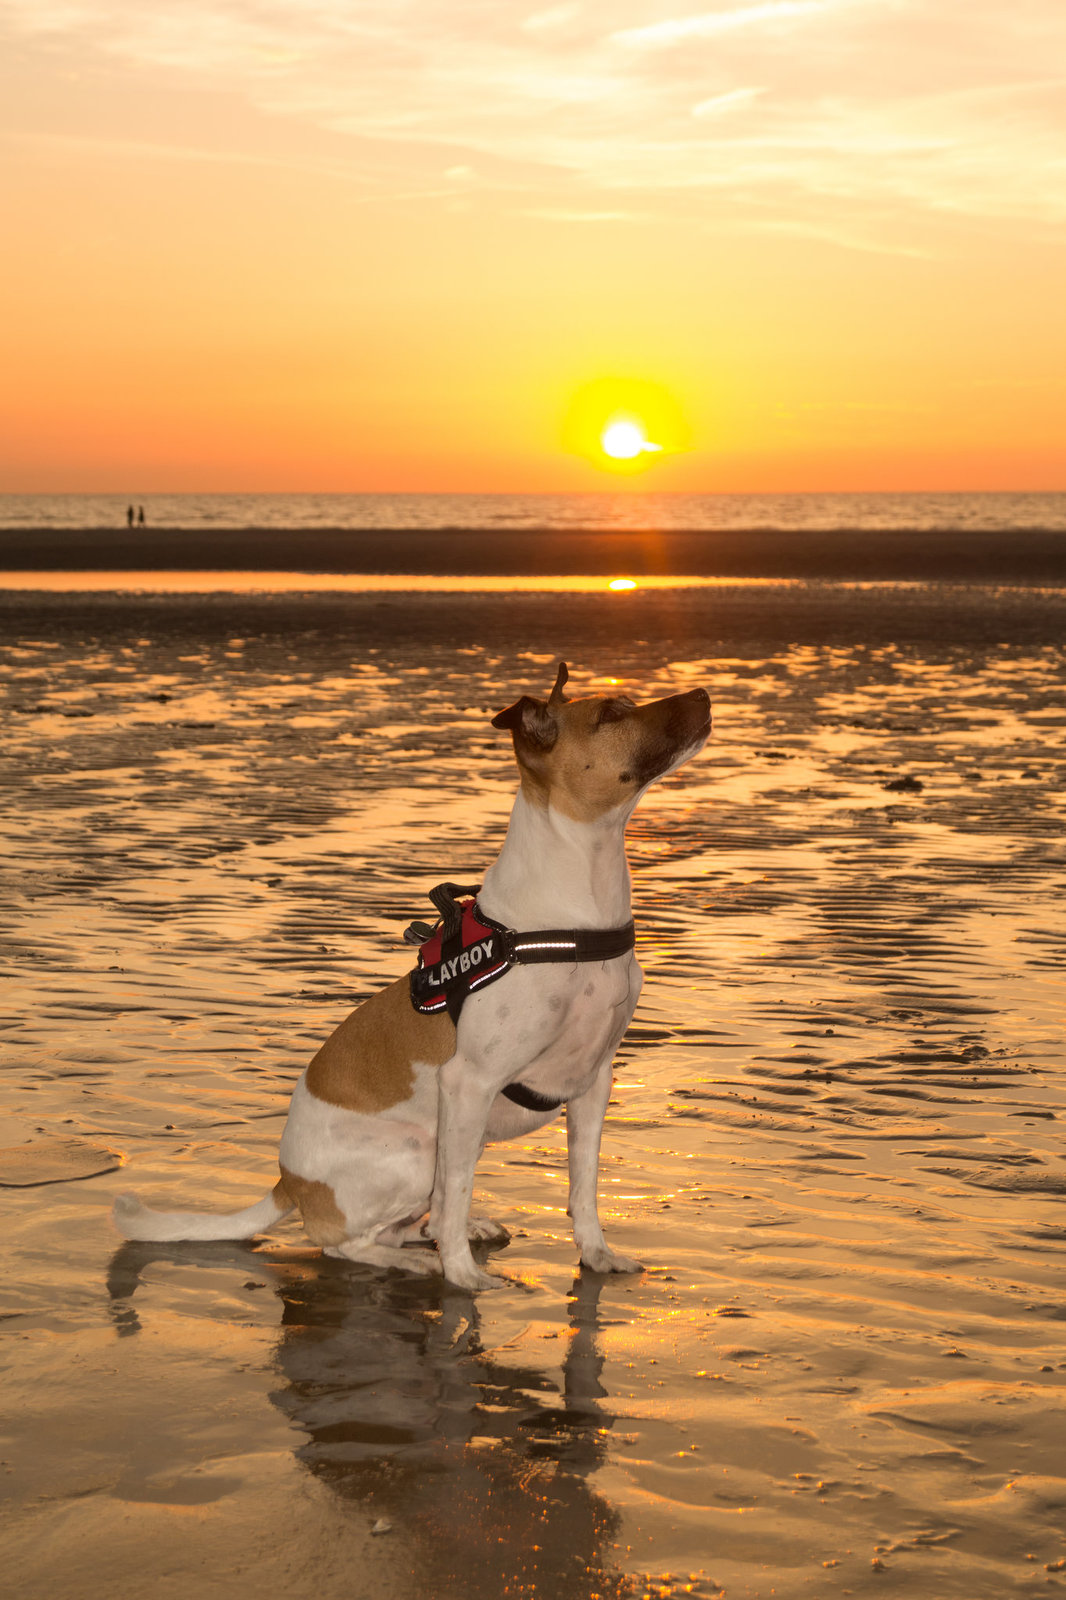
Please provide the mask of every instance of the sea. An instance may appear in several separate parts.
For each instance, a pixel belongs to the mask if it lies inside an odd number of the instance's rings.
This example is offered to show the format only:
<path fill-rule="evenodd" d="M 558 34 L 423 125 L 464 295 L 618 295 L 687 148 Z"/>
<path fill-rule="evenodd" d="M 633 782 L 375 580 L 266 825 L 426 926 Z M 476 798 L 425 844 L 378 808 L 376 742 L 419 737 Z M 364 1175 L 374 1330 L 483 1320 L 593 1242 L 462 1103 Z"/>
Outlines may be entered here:
<path fill-rule="evenodd" d="M 629 491 L 612 493 L 521 494 L 352 493 L 306 494 L 9 494 L 0 496 L 0 528 L 105 529 L 125 526 L 128 507 L 143 508 L 146 526 L 154 528 L 311 530 L 318 528 L 366 530 L 457 528 L 486 531 L 659 529 L 679 532 L 758 529 L 791 530 L 797 533 L 838 530 L 881 530 L 1066 531 L 1066 493 L 913 493 L 657 494 Z"/>

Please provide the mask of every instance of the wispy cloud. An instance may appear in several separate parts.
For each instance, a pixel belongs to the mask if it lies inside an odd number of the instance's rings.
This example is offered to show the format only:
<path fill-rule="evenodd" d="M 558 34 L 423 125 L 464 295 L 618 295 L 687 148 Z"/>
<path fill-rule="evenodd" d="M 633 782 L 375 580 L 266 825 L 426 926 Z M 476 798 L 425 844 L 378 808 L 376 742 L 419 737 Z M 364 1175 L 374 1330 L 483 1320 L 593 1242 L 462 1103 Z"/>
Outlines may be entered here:
<path fill-rule="evenodd" d="M 768 236 L 816 240 L 846 251 L 864 254 L 896 256 L 916 260 L 928 260 L 934 257 L 934 251 L 895 238 L 887 230 L 863 231 L 863 227 L 840 222 L 835 223 L 827 217 L 814 216 L 807 218 L 751 218 L 730 223 L 731 231 Z"/>
<path fill-rule="evenodd" d="M 617 31 L 610 36 L 618 44 L 637 49 L 664 49 L 695 40 L 710 39 L 739 30 L 785 23 L 826 12 L 830 6 L 823 0 L 765 0 L 765 3 L 668 19 L 640 27 Z"/>
<path fill-rule="evenodd" d="M 530 207 L 520 209 L 517 214 L 542 220 L 566 223 L 596 224 L 609 223 L 630 223 L 654 220 L 650 217 L 627 211 L 587 211 L 545 207 Z"/>
<path fill-rule="evenodd" d="M 1059 0 L 1019 0 L 1009 11 L 991 0 L 762 0 L 664 17 L 661 0 L 615 0 L 605 27 L 605 6 L 487 0 L 224 0 L 0 0 L 0 45 L 20 45 L 24 127 L 36 126 L 32 75 L 75 70 L 117 95 L 133 84 L 146 94 L 225 96 L 230 104 L 285 130 L 290 144 L 330 139 L 330 155 L 384 195 L 457 187 L 440 174 L 463 167 L 477 173 L 480 199 L 557 218 L 664 215 L 702 227 L 755 200 L 773 209 L 780 226 L 812 228 L 822 207 L 827 235 L 836 235 L 841 202 L 869 220 L 860 237 L 891 229 L 896 249 L 908 229 L 949 226 L 952 218 L 1054 224 L 1066 217 L 1066 92 L 1047 72 L 1048 62 L 1066 58 L 1066 13 Z M 0 124 L 21 126 L 9 103 Z"/>
<path fill-rule="evenodd" d="M 529 34 L 554 33 L 575 23 L 580 18 L 580 7 L 575 4 L 562 4 L 529 14 L 521 19 L 520 27 Z"/>
<path fill-rule="evenodd" d="M 698 118 L 718 116 L 748 107 L 761 95 L 767 91 L 763 88 L 757 87 L 749 87 L 732 90 L 713 96 L 700 102 L 692 107 L 692 115 Z"/>

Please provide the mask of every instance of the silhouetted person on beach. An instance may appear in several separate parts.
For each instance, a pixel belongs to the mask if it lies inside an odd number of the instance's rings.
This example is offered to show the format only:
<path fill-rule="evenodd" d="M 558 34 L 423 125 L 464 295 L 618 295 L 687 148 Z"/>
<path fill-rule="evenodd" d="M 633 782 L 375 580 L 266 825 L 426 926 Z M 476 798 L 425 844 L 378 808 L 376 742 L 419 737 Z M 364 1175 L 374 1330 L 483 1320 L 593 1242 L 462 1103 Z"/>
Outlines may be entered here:
<path fill-rule="evenodd" d="M 144 506 L 139 506 L 137 520 L 139 526 L 145 526 L 145 517 Z"/>
<path fill-rule="evenodd" d="M 132 504 L 127 507 L 127 522 L 129 527 L 132 528 L 134 524 L 134 508 Z"/>

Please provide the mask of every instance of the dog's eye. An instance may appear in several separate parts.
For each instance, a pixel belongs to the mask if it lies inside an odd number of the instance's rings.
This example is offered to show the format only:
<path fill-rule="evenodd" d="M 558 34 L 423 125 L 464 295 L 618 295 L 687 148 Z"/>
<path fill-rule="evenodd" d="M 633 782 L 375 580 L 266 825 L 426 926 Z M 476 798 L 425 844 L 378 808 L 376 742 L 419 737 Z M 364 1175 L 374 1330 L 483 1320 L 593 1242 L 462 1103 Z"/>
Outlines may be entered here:
<path fill-rule="evenodd" d="M 597 726 L 601 726 L 607 723 L 616 722 L 624 719 L 629 702 L 609 701 L 601 706 L 597 719 Z"/>

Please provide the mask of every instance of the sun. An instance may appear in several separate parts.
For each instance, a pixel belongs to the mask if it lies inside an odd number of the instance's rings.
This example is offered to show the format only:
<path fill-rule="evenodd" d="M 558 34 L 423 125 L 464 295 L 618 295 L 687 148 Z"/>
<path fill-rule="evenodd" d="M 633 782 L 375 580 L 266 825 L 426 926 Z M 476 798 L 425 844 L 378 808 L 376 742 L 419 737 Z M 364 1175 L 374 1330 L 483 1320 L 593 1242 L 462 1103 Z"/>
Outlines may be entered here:
<path fill-rule="evenodd" d="M 649 440 L 643 424 L 638 420 L 625 417 L 610 419 L 600 434 L 600 445 L 606 455 L 616 461 L 633 461 L 643 453 L 656 453 L 662 451 L 662 446 Z"/>
<path fill-rule="evenodd" d="M 569 452 L 583 457 L 595 467 L 617 476 L 641 475 L 651 466 L 690 447 L 688 432 L 675 399 L 660 385 L 645 379 L 611 378 L 584 384 L 572 394 L 563 427 L 563 445 Z"/>

